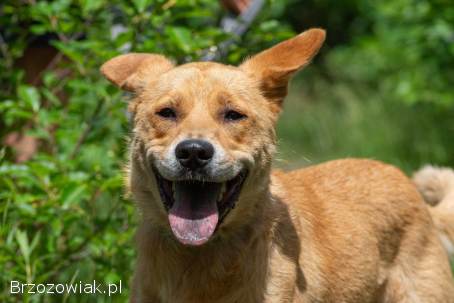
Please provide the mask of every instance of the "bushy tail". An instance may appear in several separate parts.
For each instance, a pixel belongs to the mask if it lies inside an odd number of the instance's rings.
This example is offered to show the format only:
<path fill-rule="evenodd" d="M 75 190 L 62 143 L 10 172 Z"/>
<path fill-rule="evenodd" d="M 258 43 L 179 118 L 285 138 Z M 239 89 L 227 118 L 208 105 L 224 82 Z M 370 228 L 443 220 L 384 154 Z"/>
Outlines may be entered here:
<path fill-rule="evenodd" d="M 452 258 L 454 255 L 454 171 L 449 168 L 441 168 L 427 165 L 415 173 L 413 177 L 414 182 L 427 203 L 431 205 L 430 210 L 441 240 L 443 245 L 447 250 Z"/>

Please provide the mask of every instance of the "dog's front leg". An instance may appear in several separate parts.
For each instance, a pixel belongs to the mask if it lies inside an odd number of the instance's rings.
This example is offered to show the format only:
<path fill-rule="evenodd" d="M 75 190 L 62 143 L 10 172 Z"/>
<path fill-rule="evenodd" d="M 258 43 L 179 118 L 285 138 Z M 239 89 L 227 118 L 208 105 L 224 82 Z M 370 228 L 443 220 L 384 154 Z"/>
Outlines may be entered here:
<path fill-rule="evenodd" d="M 162 302 L 157 296 L 147 292 L 142 291 L 142 290 L 135 286 L 132 287 L 131 293 L 129 302 L 132 303 L 162 303 Z"/>
<path fill-rule="evenodd" d="M 284 255 L 277 247 L 271 249 L 266 290 L 264 303 L 295 303 L 295 296 L 299 281 L 298 274 L 299 268 L 296 260 L 293 260 Z"/>
<path fill-rule="evenodd" d="M 138 269 L 137 268 L 132 281 L 131 286 L 131 290 L 129 302 L 132 303 L 162 303 L 162 301 L 159 297 L 157 293 L 155 292 L 154 287 L 149 287 L 154 284 L 148 285 L 143 281 L 147 278 L 145 274 Z"/>

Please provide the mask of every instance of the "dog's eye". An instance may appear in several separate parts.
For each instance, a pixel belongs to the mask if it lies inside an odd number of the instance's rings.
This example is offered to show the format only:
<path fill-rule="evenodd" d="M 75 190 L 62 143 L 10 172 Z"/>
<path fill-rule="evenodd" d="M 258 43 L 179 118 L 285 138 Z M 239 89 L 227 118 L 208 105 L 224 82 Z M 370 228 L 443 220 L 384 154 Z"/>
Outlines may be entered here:
<path fill-rule="evenodd" d="M 233 110 L 227 110 L 224 115 L 224 119 L 227 121 L 236 121 L 241 120 L 247 118 L 247 116 L 237 111 Z"/>
<path fill-rule="evenodd" d="M 176 119 L 176 112 L 171 108 L 166 107 L 156 112 L 158 113 L 155 113 L 161 117 L 168 119 Z"/>

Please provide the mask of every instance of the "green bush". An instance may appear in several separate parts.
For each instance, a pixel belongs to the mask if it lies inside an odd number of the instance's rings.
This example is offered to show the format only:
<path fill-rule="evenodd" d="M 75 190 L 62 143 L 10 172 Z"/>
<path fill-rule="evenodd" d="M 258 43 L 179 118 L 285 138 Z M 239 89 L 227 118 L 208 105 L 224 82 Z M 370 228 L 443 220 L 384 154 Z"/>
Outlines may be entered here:
<path fill-rule="evenodd" d="M 408 104 L 429 103 L 434 106 L 445 108 L 454 106 L 454 94 L 451 87 L 454 82 L 454 70 L 447 67 L 454 65 L 454 6 L 448 1 L 442 1 L 426 0 L 422 1 L 410 0 L 400 0 L 396 1 L 381 1 L 376 4 L 364 4 L 360 13 L 369 17 L 372 24 L 372 34 L 355 37 L 350 47 L 338 51 L 330 57 L 333 67 L 339 71 L 343 78 L 348 79 L 353 82 L 372 84 L 382 93 L 391 96 L 397 101 Z"/>
<path fill-rule="evenodd" d="M 454 70 L 450 67 L 454 65 L 454 7 L 450 1 L 436 0 L 386 0 L 373 2 L 362 0 L 333 1 L 329 0 L 309 0 L 292 4 L 289 15 L 293 23 L 305 27 L 320 24 L 328 29 L 327 45 L 322 49 L 320 64 L 301 73 L 298 82 L 293 89 L 279 129 L 283 157 L 293 159 L 287 166 L 294 166 L 295 162 L 314 163 L 330 159 L 349 156 L 374 158 L 398 165 L 409 173 L 428 163 L 454 167 Z M 298 11 L 305 7 L 303 17 L 298 20 Z"/>
<path fill-rule="evenodd" d="M 105 0 L 78 0 L 39 1 L 28 4 L 13 0 L 3 3 L 0 15 L 1 52 L 0 67 L 0 112 L 2 117 L 0 132 L 4 144 L 12 134 L 38 142 L 38 149 L 28 161 L 17 163 L 17 151 L 4 145 L 1 149 L 0 184 L 0 268 L 1 302 L 82 302 L 125 301 L 134 255 L 132 235 L 136 221 L 134 206 L 123 194 L 122 169 L 127 152 L 126 145 L 129 127 L 126 115 L 125 96 L 101 77 L 98 69 L 103 62 L 120 53 L 129 43 L 131 51 L 163 53 L 178 62 L 199 58 L 203 50 L 228 38 L 217 26 L 223 12 L 217 1 L 199 0 L 166 1 L 160 0 L 109 1 Z M 11 280 L 33 283 L 67 283 L 71 281 L 117 283 L 122 279 L 123 295 L 110 298 L 98 295 L 66 296 L 13 296 L 8 293 Z M 271 1 L 246 37 L 237 40 L 225 62 L 236 63 L 252 50 L 260 49 L 292 35 L 291 31 L 276 19 L 282 1 Z M 31 81 L 18 64 L 29 46 L 34 45 L 37 38 L 44 35 L 59 53 L 44 72 Z M 113 38 L 111 31 L 114 24 L 122 24 L 125 28 Z M 37 56 L 32 56 L 35 61 L 43 60 Z"/>

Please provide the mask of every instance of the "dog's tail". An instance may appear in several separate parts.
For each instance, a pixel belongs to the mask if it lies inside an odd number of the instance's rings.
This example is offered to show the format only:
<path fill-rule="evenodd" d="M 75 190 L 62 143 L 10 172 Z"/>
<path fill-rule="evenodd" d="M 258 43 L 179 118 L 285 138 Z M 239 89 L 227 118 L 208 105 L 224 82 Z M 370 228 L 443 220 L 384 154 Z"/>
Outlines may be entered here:
<path fill-rule="evenodd" d="M 427 165 L 415 173 L 413 177 L 414 182 L 427 203 L 431 205 L 430 210 L 436 227 L 443 245 L 446 249 L 451 257 L 454 257 L 454 170 L 447 168 L 441 168 Z"/>

